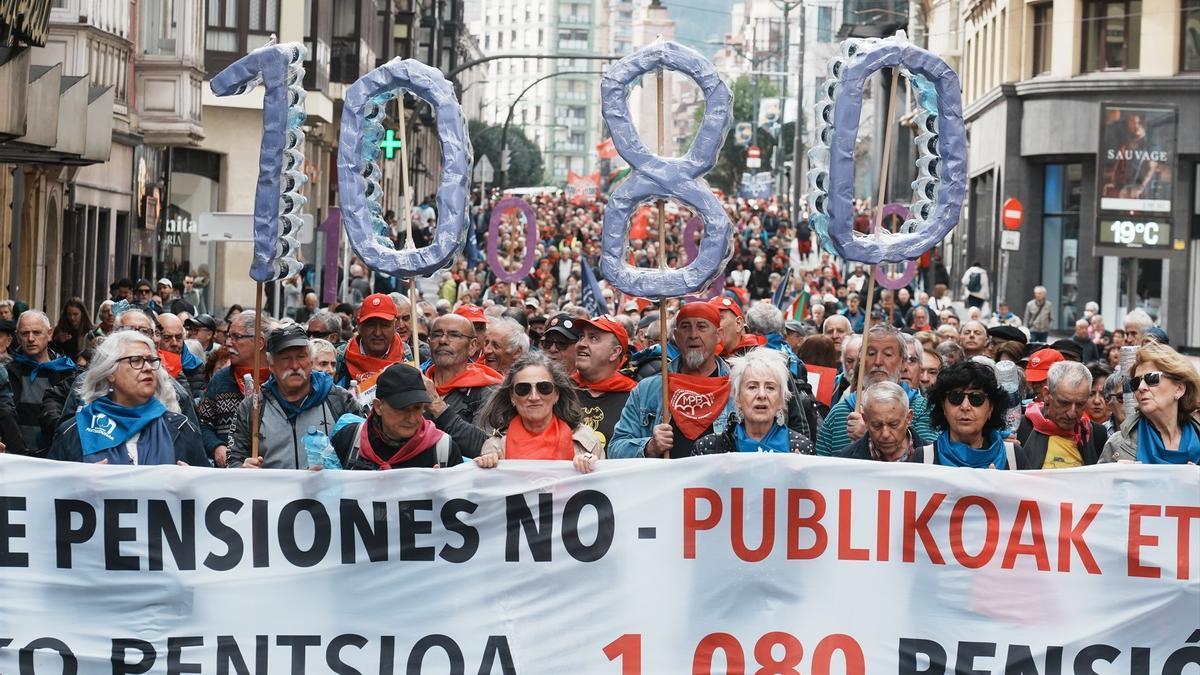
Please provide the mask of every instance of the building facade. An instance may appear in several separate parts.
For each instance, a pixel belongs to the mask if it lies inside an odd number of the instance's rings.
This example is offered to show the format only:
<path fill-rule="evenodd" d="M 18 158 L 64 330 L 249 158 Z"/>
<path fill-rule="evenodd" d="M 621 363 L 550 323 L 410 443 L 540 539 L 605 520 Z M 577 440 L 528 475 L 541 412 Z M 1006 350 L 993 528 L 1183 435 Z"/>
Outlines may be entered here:
<path fill-rule="evenodd" d="M 1057 328 L 1067 331 L 1082 314 L 1085 302 L 1096 300 L 1109 326 L 1119 325 L 1127 312 L 1141 307 L 1158 320 L 1177 345 L 1200 345 L 1200 300 L 1197 258 L 1200 253 L 1200 61 L 1200 4 L 1192 0 L 1057 0 L 1015 3 L 1009 0 L 978 0 L 961 5 L 964 24 L 961 69 L 969 144 L 970 195 L 963 225 L 955 233 L 955 262 L 964 267 L 975 259 L 999 271 L 996 297 L 1020 308 L 1031 296 L 1034 285 L 1044 285 L 1056 309 Z M 1001 248 L 1002 205 L 1011 197 L 1024 206 L 1019 245 L 1008 251 Z"/>

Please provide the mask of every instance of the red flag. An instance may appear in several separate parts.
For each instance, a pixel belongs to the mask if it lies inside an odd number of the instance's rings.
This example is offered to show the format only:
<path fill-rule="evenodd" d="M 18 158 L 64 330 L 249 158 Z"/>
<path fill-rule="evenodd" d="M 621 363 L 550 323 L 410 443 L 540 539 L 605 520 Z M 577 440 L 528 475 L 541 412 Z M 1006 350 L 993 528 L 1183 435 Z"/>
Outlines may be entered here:
<path fill-rule="evenodd" d="M 615 158 L 618 154 L 611 137 L 607 137 L 596 146 L 597 153 L 600 159 L 610 159 Z"/>
<path fill-rule="evenodd" d="M 599 187 L 599 173 L 584 175 L 577 174 L 571 170 L 568 170 L 566 193 L 567 198 L 574 204 L 579 204 L 595 200 Z"/>

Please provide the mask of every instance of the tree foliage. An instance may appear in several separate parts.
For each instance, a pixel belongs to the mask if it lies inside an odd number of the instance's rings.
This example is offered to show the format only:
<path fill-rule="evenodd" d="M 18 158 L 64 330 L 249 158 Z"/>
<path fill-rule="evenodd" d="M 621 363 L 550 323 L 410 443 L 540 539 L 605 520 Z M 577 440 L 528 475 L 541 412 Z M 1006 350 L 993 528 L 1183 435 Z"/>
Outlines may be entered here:
<path fill-rule="evenodd" d="M 735 144 L 734 127 L 730 128 L 720 152 L 717 164 L 706 178 L 711 185 L 732 194 L 741 180 L 742 173 L 746 171 L 746 156 L 748 148 Z M 740 122 L 757 123 L 758 100 L 779 96 L 779 89 L 768 78 L 760 77 L 756 94 L 753 79 L 749 76 L 741 76 L 732 85 L 734 126 Z M 754 171 L 771 171 L 774 150 L 777 144 L 782 140 L 784 153 L 790 153 L 793 124 L 788 123 L 779 133 L 782 138 L 778 141 L 764 127 L 758 130 L 756 142 L 761 151 L 762 166 Z M 703 117 L 704 109 L 699 108 L 696 113 L 696 123 L 697 129 Z M 790 155 L 783 154 L 779 161 L 790 159 Z"/>
<path fill-rule="evenodd" d="M 507 187 L 524 187 L 541 185 L 543 180 L 544 162 L 541 151 L 525 134 L 519 127 L 510 124 L 507 135 L 507 145 L 510 151 L 510 167 L 506 177 Z M 485 153 L 495 169 L 497 182 L 499 178 L 501 163 L 501 147 L 502 125 L 488 125 L 482 122 L 471 120 L 468 129 L 473 149 L 472 163 L 477 162 Z"/>

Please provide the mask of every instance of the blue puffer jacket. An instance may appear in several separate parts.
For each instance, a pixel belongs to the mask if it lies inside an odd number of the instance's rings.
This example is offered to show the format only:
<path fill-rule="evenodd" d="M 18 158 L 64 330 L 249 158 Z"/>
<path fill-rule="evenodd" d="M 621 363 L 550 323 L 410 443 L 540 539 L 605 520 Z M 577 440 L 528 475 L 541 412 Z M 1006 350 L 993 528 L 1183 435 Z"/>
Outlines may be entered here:
<path fill-rule="evenodd" d="M 642 379 L 630 393 L 605 452 L 608 458 L 627 458 L 644 457 L 643 449 L 650 439 L 654 426 L 662 422 L 661 410 L 663 385 L 661 373 Z M 729 414 L 734 410 L 734 397 L 731 393 L 724 410 L 714 423 L 714 433 L 723 433 Z M 718 375 L 728 376 L 730 371 L 726 363 L 717 358 Z M 668 364 L 668 372 L 679 372 L 679 361 L 673 361 Z"/>

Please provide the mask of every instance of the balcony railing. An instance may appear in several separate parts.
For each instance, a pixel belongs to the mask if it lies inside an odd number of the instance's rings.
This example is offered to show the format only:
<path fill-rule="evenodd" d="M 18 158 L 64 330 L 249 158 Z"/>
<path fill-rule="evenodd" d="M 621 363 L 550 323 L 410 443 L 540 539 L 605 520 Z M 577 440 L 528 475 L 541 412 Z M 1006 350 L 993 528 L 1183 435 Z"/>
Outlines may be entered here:
<path fill-rule="evenodd" d="M 588 51 L 590 47 L 588 40 L 559 40 L 558 47 L 560 51 Z"/>

